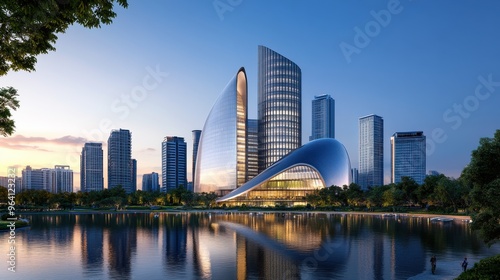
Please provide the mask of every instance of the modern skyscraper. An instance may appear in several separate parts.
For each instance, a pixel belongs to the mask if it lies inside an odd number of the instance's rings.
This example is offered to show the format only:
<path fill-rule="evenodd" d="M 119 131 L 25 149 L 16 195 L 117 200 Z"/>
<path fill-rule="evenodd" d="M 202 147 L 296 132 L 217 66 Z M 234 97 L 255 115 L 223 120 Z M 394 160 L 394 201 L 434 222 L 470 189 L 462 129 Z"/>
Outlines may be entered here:
<path fill-rule="evenodd" d="M 133 192 L 137 190 L 137 160 L 135 159 L 131 159 L 132 173 L 131 177 L 132 181 L 132 185 L 131 192 Z"/>
<path fill-rule="evenodd" d="M 358 170 L 357 168 L 353 168 L 351 169 L 352 177 L 352 183 L 357 184 L 359 184 L 359 178 L 358 180 L 359 175 Z"/>
<path fill-rule="evenodd" d="M 195 192 L 216 192 L 219 194 L 227 193 L 245 183 L 247 167 L 247 134 L 247 79 L 244 67 L 240 68 L 226 86 L 213 106 L 207 118 L 202 131 L 198 150 L 195 174 L 195 181 L 194 188 Z"/>
<path fill-rule="evenodd" d="M 142 185 L 142 191 L 153 192 L 159 191 L 160 190 L 159 185 L 159 174 L 155 172 L 154 172 L 147 174 L 143 174 Z"/>
<path fill-rule="evenodd" d="M 82 192 L 96 191 L 100 191 L 104 189 L 103 168 L 103 151 L 101 143 L 85 143 L 82 149 L 82 153 L 80 159 L 80 188 Z"/>
<path fill-rule="evenodd" d="M 131 155 L 131 134 L 130 130 L 121 129 L 117 130 L 112 130 L 109 138 L 108 139 L 108 188 L 113 188 L 118 186 L 122 186 L 125 189 L 126 193 L 130 193 L 134 191 L 132 184 L 132 172 L 133 174 Z"/>
<path fill-rule="evenodd" d="M 52 192 L 54 193 L 73 192 L 73 172 L 68 165 L 56 165 L 53 171 L 52 188 Z"/>
<path fill-rule="evenodd" d="M 335 138 L 335 100 L 329 95 L 326 94 L 322 95 L 316 96 L 312 102 L 312 130 L 311 135 L 309 140 L 313 140 L 321 138 Z"/>
<path fill-rule="evenodd" d="M 258 160 L 258 119 L 248 119 L 247 124 L 247 172 L 246 181 L 248 181 L 254 177 L 258 175 L 259 171 L 258 166 L 259 161 Z"/>
<path fill-rule="evenodd" d="M 395 132 L 391 138 L 391 183 L 397 183 L 401 182 L 401 178 L 405 176 L 413 178 L 418 184 L 423 184 L 426 174 L 426 138 L 422 131 L 415 131 L 411 132 Z"/>
<path fill-rule="evenodd" d="M 359 185 L 364 189 L 375 186 L 382 186 L 384 183 L 383 156 L 383 118 L 374 114 L 359 118 Z"/>
<path fill-rule="evenodd" d="M 195 176 L 196 164 L 198 149 L 200 139 L 202 131 L 200 130 L 193 130 L 192 132 L 193 142 L 192 161 L 192 182 L 191 186 L 194 186 Z M 190 191 L 195 191 L 192 189 L 190 189 Z"/>
<path fill-rule="evenodd" d="M 182 185 L 182 186 L 187 187 L 186 160 L 186 143 L 183 137 L 171 136 L 173 137 L 167 136 L 162 143 L 162 187 L 164 187 L 167 192 L 172 189 L 174 189 Z"/>
<path fill-rule="evenodd" d="M 293 150 L 301 146 L 301 131 L 302 127 L 301 118 L 301 70 L 295 63 L 276 52 L 264 46 L 258 46 L 258 120 L 259 173 L 274 163 Z"/>

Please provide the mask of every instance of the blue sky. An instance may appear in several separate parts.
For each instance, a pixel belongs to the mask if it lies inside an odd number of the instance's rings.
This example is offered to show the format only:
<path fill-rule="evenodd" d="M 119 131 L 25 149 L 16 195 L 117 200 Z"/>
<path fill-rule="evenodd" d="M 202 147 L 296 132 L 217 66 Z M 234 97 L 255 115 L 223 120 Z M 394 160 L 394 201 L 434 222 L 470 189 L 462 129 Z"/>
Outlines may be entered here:
<path fill-rule="evenodd" d="M 26 164 L 38 169 L 66 163 L 75 171 L 75 187 L 79 187 L 79 154 L 85 141 L 107 141 L 111 129 L 125 128 L 132 131 L 133 155 L 138 161 L 138 174 L 161 172 L 161 142 L 165 136 L 183 136 L 192 147 L 191 130 L 202 129 L 206 117 L 220 92 L 241 66 L 246 68 L 249 84 L 249 117 L 257 117 L 257 45 L 265 45 L 290 59 L 302 68 L 303 126 L 303 143 L 307 143 L 310 132 L 311 101 L 315 95 L 330 94 L 336 100 L 336 137 L 347 147 L 353 168 L 358 165 L 358 118 L 372 113 L 384 117 L 385 175 L 388 184 L 390 173 L 390 136 L 397 131 L 423 130 L 430 143 L 426 169 L 439 171 L 456 178 L 470 160 L 471 151 L 477 147 L 481 137 L 492 137 L 495 130 L 500 128 L 500 63 L 500 1 L 288 1 L 284 2 L 236 0 L 206 1 L 130 1 L 128 9 L 117 8 L 118 15 L 113 24 L 92 31 L 75 25 L 59 36 L 55 52 L 39 56 L 35 72 L 12 72 L 0 78 L 0 86 L 12 86 L 18 89 L 22 108 L 14 113 L 17 129 L 13 136 L 0 139 L 0 175 L 7 174 L 7 166 L 18 166 L 18 175 Z M 188 171 L 191 163 L 191 149 L 188 153 Z"/>

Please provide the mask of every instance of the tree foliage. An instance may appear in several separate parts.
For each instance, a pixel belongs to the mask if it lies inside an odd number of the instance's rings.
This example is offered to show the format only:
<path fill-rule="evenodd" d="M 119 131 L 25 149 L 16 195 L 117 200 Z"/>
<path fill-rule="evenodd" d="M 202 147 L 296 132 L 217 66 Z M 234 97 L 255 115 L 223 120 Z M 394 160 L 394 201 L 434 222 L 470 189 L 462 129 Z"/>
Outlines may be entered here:
<path fill-rule="evenodd" d="M 12 134 L 15 130 L 15 123 L 13 119 L 11 119 L 12 114 L 10 110 L 14 111 L 19 108 L 19 102 L 17 98 L 17 90 L 11 87 L 4 88 L 0 88 L 0 134 L 3 136 L 7 136 Z"/>
<path fill-rule="evenodd" d="M 461 274 L 459 276 L 456 280 L 483 280 L 500 279 L 500 254 L 495 256 L 489 257 L 481 260 L 472 267 L 472 268 Z"/>
<path fill-rule="evenodd" d="M 472 228 L 479 231 L 484 241 L 491 245 L 500 239 L 500 130 L 497 130 L 493 138 L 481 138 L 480 143 L 478 148 L 472 152 L 471 161 L 463 171 L 461 178 L 464 184 L 472 189 L 471 193 L 472 224 Z"/>

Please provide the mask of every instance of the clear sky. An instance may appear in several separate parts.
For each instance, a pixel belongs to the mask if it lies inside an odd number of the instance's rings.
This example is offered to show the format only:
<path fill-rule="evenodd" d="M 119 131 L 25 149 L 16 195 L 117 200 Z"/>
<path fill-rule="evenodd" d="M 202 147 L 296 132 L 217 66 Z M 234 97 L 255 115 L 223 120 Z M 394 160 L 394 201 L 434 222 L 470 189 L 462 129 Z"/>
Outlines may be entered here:
<path fill-rule="evenodd" d="M 428 139 L 427 170 L 435 170 L 457 178 L 470 159 L 471 150 L 477 148 L 480 137 L 492 137 L 496 129 L 500 129 L 500 1 L 409 1 L 260 1 L 238 0 L 203 1 L 147 1 L 131 0 L 128 9 L 117 8 L 118 15 L 113 24 L 92 31 L 75 25 L 60 35 L 56 45 L 57 51 L 39 56 L 35 72 L 12 72 L 0 78 L 0 86 L 13 86 L 19 90 L 21 108 L 14 113 L 17 129 L 13 136 L 0 138 L 0 175 L 7 175 L 7 166 L 18 166 L 18 176 L 27 164 L 35 168 L 52 167 L 57 164 L 70 165 L 75 172 L 75 190 L 79 189 L 79 157 L 84 141 L 107 141 L 111 129 L 125 128 L 132 131 L 132 156 L 138 160 L 138 186 L 140 190 L 142 173 L 161 172 L 161 142 L 165 136 L 184 136 L 188 144 L 188 170 L 191 170 L 192 129 L 202 129 L 207 115 L 220 92 L 241 66 L 246 68 L 249 84 L 249 117 L 257 117 L 257 45 L 265 45 L 290 59 L 302 68 L 303 128 L 303 143 L 307 143 L 311 130 L 311 101 L 315 95 L 330 94 L 336 100 L 336 136 L 347 148 L 353 168 L 358 166 L 358 118 L 371 113 L 384 117 L 384 143 L 385 183 L 390 181 L 390 136 L 397 131 L 423 130 Z"/>

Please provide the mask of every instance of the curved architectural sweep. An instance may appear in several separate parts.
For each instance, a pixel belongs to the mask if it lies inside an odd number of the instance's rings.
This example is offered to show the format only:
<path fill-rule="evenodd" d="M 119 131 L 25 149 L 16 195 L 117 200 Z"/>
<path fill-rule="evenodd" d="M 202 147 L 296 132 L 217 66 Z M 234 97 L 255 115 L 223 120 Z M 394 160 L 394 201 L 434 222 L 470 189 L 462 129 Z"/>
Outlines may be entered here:
<path fill-rule="evenodd" d="M 304 198 L 306 194 L 323 187 L 350 185 L 351 181 L 351 173 L 350 160 L 347 152 L 344 146 L 337 140 L 330 138 L 324 138 L 312 141 L 290 153 L 248 182 L 239 188 L 224 196 L 218 199 L 217 202 L 230 202 L 235 204 L 272 205 L 278 203 L 282 203 L 288 205 L 301 204 L 305 204 Z"/>
<path fill-rule="evenodd" d="M 208 116 L 202 131 L 199 143 L 196 163 L 194 187 L 195 192 L 215 192 L 221 194 L 227 193 L 241 185 L 245 182 L 247 166 L 246 160 L 247 146 L 246 142 L 247 98 L 247 78 L 243 66 L 229 82 L 213 106 Z"/>

